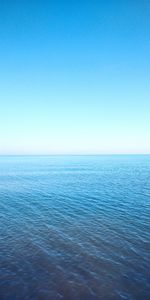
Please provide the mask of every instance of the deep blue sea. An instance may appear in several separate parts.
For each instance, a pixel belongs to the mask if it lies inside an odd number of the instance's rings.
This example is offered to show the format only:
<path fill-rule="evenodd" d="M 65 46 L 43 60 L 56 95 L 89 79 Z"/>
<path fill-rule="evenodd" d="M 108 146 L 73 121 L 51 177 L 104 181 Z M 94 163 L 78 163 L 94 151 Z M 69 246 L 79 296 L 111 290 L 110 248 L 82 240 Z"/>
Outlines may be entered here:
<path fill-rule="evenodd" d="M 57 300 L 61 299 L 70 300 L 150 300 L 150 156 L 126 155 L 113 155 L 111 156 L 0 156 L 0 229 L 1 233 L 0 246 L 0 300 Z"/>

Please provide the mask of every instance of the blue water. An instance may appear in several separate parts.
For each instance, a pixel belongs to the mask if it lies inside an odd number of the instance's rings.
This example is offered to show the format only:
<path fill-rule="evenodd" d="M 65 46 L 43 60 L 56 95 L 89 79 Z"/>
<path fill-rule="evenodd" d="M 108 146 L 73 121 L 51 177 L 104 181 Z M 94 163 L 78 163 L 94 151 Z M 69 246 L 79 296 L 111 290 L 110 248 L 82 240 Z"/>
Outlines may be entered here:
<path fill-rule="evenodd" d="M 1 225 L 0 258 L 1 267 L 0 276 L 0 300 L 23 300 L 27 299 L 44 300 L 57 300 L 61 299 L 70 300 L 102 300 L 116 300 L 120 299 L 149 300 L 150 296 L 150 170 L 150 156 L 112 156 L 62 156 L 0 157 L 0 213 Z"/>

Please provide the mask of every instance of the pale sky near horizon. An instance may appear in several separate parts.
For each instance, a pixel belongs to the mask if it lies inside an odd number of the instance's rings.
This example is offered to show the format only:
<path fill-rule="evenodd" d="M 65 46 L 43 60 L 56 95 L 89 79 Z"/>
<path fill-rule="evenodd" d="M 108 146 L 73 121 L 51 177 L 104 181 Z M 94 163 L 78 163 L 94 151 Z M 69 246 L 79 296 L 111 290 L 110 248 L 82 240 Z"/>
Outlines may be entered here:
<path fill-rule="evenodd" d="M 129 153 L 150 153 L 150 2 L 145 0 L 121 1 L 98 1 L 93 0 L 89 1 L 37 1 L 33 0 L 21 1 L 0 0 L 0 154 L 94 154 Z"/>

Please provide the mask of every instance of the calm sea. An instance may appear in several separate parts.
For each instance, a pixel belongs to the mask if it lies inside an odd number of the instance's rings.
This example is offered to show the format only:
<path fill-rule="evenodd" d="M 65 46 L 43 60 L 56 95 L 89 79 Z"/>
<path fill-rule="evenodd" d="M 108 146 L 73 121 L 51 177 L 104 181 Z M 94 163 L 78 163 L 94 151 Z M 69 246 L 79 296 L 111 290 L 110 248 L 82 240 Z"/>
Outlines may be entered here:
<path fill-rule="evenodd" d="M 70 300 L 117 300 L 122 299 L 150 300 L 150 169 L 150 156 L 115 156 L 28 156 L 0 157 L 0 227 L 1 231 L 0 250 L 0 300 L 57 300 L 61 299 Z"/>

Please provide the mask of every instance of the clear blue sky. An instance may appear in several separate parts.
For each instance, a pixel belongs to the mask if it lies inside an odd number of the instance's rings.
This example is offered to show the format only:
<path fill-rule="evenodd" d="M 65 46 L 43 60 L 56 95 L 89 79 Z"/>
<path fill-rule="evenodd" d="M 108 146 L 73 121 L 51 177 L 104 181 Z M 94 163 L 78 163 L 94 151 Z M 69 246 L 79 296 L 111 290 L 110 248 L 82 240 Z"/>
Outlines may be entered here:
<path fill-rule="evenodd" d="M 0 0 L 0 154 L 34 154 L 83 153 L 87 154 L 110 153 L 150 153 L 150 1 L 143 0 L 109 1 L 94 0 L 66 1 Z"/>

